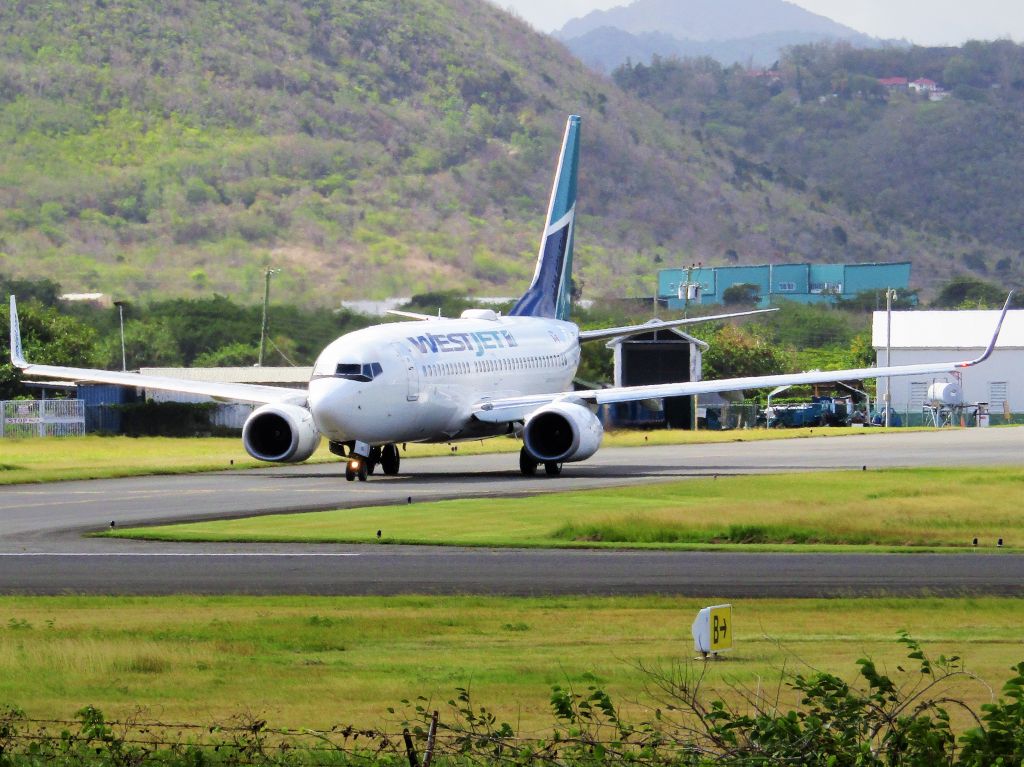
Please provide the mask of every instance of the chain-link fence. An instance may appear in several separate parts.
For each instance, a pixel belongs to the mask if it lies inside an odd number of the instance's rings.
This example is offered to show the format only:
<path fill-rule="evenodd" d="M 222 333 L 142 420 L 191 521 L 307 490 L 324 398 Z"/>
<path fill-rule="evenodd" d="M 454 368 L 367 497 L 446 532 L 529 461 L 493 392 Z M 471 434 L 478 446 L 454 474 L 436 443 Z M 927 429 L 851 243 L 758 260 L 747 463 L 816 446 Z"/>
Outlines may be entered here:
<path fill-rule="evenodd" d="M 698 417 L 697 422 L 698 430 L 728 430 L 754 428 L 756 426 L 760 410 L 755 403 L 727 403 L 725 404 L 702 407 L 698 407 L 697 412 Z"/>
<path fill-rule="evenodd" d="M 926 406 L 918 409 L 893 409 L 894 416 L 893 425 L 916 427 L 967 427 L 1013 425 L 1024 425 L 1024 413 L 1019 413 L 999 411 L 983 413 L 980 418 L 976 407 L 953 408 L 931 408 Z"/>
<path fill-rule="evenodd" d="M 82 400 L 17 400 L 0 402 L 0 437 L 15 438 L 38 437 L 80 436 L 85 434 L 85 406 Z"/>

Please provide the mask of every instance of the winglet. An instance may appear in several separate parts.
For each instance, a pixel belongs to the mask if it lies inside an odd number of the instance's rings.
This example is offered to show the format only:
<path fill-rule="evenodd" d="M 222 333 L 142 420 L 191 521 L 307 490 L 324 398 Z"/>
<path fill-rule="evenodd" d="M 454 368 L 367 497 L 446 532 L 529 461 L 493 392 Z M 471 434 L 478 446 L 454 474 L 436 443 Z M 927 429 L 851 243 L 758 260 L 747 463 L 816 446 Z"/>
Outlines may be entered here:
<path fill-rule="evenodd" d="M 981 356 L 968 362 L 960 363 L 958 367 L 964 368 L 973 366 L 985 361 L 990 357 L 994 350 L 997 343 L 1003 322 L 1010 307 L 1016 289 L 1012 289 L 1009 293 L 995 328 L 995 330 L 987 348 Z"/>
<path fill-rule="evenodd" d="M 15 296 L 11 294 L 10 299 L 10 339 L 11 361 L 14 366 L 20 369 L 28 368 L 28 364 L 23 355 L 21 336 Z"/>

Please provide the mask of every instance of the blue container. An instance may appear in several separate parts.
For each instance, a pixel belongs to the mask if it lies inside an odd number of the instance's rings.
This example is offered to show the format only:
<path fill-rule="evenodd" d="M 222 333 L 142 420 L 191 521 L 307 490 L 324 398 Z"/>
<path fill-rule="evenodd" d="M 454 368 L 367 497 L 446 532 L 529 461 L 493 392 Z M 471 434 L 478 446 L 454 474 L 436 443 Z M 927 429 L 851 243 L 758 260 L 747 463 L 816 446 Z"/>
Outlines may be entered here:
<path fill-rule="evenodd" d="M 86 421 L 85 426 L 86 433 L 99 433 L 118 434 L 122 433 L 121 419 L 123 414 L 118 406 L 138 401 L 137 390 L 128 387 L 105 384 L 79 384 L 78 389 L 78 398 L 84 400 Z"/>

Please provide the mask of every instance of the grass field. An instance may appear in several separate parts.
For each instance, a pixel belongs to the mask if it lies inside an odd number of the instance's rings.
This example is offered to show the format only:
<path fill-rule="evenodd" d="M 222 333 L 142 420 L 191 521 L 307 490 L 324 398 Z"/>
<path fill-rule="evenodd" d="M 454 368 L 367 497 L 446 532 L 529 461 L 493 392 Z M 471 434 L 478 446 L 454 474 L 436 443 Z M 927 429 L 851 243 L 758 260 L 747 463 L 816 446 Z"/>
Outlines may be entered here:
<path fill-rule="evenodd" d="M 170 474 L 255 467 L 264 464 L 249 457 L 242 448 L 240 440 L 232 438 L 201 438 L 189 439 L 87 436 L 47 439 L 12 439 L 3 441 L 0 462 L 0 484 L 30 483 L 78 479 L 88 479 L 156 474 Z M 315 457 L 322 460 L 329 456 L 325 449 L 323 457 L 319 454 Z"/>
<path fill-rule="evenodd" d="M 250 458 L 246 453 L 239 438 L 202 438 L 188 439 L 85 436 L 47 439 L 8 439 L 1 442 L 0 485 L 10 484 L 157 474 L 169 474 L 258 467 L 269 465 Z M 814 436 L 843 436 L 881 433 L 880 429 L 819 429 L 753 430 L 718 432 L 653 431 L 647 432 L 629 431 L 611 432 L 605 437 L 604 446 L 638 446 L 646 444 L 683 444 L 802 438 Z M 436 456 L 454 453 L 473 454 L 519 451 L 520 442 L 510 439 L 494 439 L 484 441 L 460 443 L 456 446 L 410 444 L 404 455 L 410 457 Z M 329 453 L 325 442 L 309 462 L 337 462 L 337 458 Z"/>
<path fill-rule="evenodd" d="M 141 710 L 142 719 L 207 723 L 242 713 L 254 714 L 278 726 L 325 727 L 336 723 L 388 727 L 387 707 L 421 695 L 441 709 L 457 687 L 470 687 L 474 699 L 517 727 L 534 731 L 548 723 L 550 686 L 600 686 L 630 713 L 642 715 L 645 677 L 637 665 L 664 670 L 693 656 L 689 627 L 697 610 L 715 600 L 664 598 L 529 598 L 409 597 L 385 598 L 166 598 L 0 597 L 0 703 L 16 703 L 33 716 L 63 718 L 89 703 L 115 718 Z M 905 661 L 906 650 L 894 641 L 899 629 L 909 630 L 931 654 L 963 655 L 967 669 L 998 688 L 1009 676 L 1009 666 L 1024 659 L 1019 627 L 1024 624 L 1024 599 L 833 599 L 829 600 L 753 600 L 734 603 L 736 649 L 726 660 L 708 665 L 707 690 L 736 701 L 733 685 L 775 694 L 783 667 L 790 672 L 829 671 L 854 679 L 856 658 L 869 655 L 889 674 Z M 988 686 L 964 681 L 953 692 L 976 705 L 991 699 Z"/>
<path fill-rule="evenodd" d="M 877 547 L 882 549 L 970 547 L 975 536 L 982 547 L 993 548 L 1000 537 L 1008 549 L 1024 546 L 1024 517 L 1020 513 L 1020 499 L 1024 493 L 1024 468 L 971 469 L 905 469 L 728 477 L 689 480 L 638 487 L 546 494 L 522 498 L 485 498 L 252 518 L 116 531 L 115 536 L 179 540 L 345 542 L 376 542 L 376 530 L 382 530 L 381 543 L 448 544 L 467 546 L 697 548 L 711 545 L 766 549 L 793 548 Z"/>

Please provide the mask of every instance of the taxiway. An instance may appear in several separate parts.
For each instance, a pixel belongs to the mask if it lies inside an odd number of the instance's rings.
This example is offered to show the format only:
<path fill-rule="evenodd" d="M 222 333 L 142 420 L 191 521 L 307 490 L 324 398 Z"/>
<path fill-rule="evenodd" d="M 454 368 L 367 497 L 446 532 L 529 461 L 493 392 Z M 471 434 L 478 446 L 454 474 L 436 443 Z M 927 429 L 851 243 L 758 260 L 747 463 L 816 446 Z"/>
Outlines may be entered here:
<path fill-rule="evenodd" d="M 389 594 L 393 593 L 598 594 L 663 593 L 725 597 L 881 594 L 979 594 L 1024 595 L 1024 556 L 1014 554 L 794 555 L 689 552 L 480 550 L 439 547 L 219 544 L 168 544 L 85 537 L 114 523 L 121 526 L 426 501 L 454 497 L 500 497 L 616 485 L 628 485 L 713 475 L 902 466 L 1024 465 L 1024 428 L 910 433 L 874 433 L 836 438 L 602 450 L 588 462 L 568 466 L 562 478 L 521 478 L 513 454 L 405 460 L 399 477 L 375 477 L 366 483 L 345 483 L 338 465 L 306 466 L 202 474 L 0 487 L 0 593 L 102 593 L 106 594 L 227 593 Z"/>

